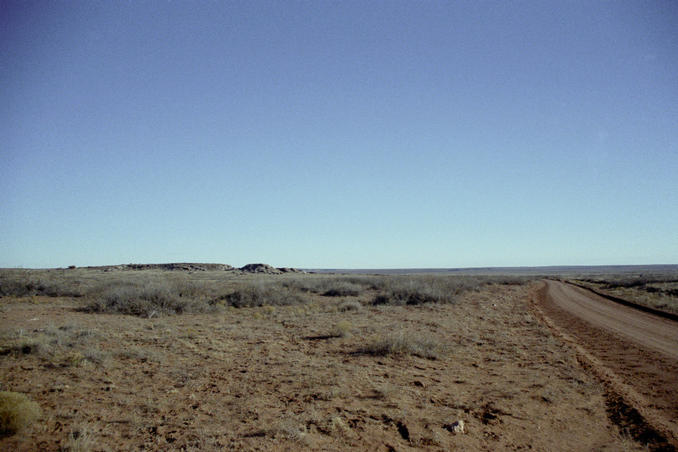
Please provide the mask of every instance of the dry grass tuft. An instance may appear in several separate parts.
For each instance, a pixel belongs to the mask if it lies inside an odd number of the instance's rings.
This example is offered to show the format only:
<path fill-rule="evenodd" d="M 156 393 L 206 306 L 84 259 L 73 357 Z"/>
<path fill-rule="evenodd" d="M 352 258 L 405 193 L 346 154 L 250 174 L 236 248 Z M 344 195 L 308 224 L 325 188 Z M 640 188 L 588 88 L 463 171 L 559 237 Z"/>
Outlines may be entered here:
<path fill-rule="evenodd" d="M 96 446 L 96 442 L 90 432 L 90 430 L 86 425 L 72 430 L 65 445 L 62 450 L 70 452 L 89 452 Z"/>
<path fill-rule="evenodd" d="M 5 434 L 13 434 L 27 427 L 38 419 L 41 415 L 40 406 L 25 395 L 20 393 L 5 391 L 0 391 L 0 433 Z"/>
<path fill-rule="evenodd" d="M 342 320 L 337 322 L 331 334 L 336 337 L 347 337 L 351 335 L 351 331 L 353 328 L 352 324 L 346 320 Z"/>
<path fill-rule="evenodd" d="M 359 349 L 356 354 L 362 354 L 376 356 L 399 355 L 412 355 L 429 359 L 438 359 L 442 354 L 446 352 L 446 348 L 439 342 L 433 339 L 401 333 L 397 333 L 377 338 Z"/>
<path fill-rule="evenodd" d="M 357 311 L 361 310 L 363 306 L 362 305 L 359 301 L 355 300 L 349 300 L 342 303 L 338 306 L 338 310 L 342 312 L 351 311 Z"/>

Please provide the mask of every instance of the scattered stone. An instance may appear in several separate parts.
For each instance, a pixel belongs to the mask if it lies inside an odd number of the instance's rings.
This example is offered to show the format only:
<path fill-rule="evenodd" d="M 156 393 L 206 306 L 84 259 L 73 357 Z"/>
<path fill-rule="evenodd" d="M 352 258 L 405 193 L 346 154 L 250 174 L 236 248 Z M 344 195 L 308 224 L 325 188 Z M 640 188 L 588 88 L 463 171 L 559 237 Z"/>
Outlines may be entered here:
<path fill-rule="evenodd" d="M 454 434 L 462 434 L 466 433 L 465 427 L 465 423 L 463 420 L 459 420 L 454 422 L 453 423 L 444 425 L 443 428 L 453 433 Z"/>

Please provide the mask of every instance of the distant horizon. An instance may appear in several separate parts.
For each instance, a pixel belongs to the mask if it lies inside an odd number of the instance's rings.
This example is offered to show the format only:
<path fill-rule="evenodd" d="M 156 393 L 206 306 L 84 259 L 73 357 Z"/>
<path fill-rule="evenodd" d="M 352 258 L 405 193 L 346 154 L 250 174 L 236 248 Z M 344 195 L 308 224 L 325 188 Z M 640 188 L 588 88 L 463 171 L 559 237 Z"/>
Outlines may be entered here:
<path fill-rule="evenodd" d="M 252 264 L 261 264 L 270 265 L 276 268 L 294 268 L 306 271 L 349 271 L 353 272 L 362 271 L 423 271 L 427 270 L 435 272 L 476 270 L 545 269 L 573 269 L 596 268 L 618 268 L 635 269 L 659 267 L 676 267 L 678 270 L 678 263 L 640 264 L 598 264 L 590 265 L 586 264 L 574 265 L 545 265 L 491 266 L 457 267 L 315 267 L 293 266 L 286 265 L 280 266 L 271 265 L 264 262 L 251 262 L 241 265 L 235 265 L 225 262 L 174 261 L 172 262 L 134 262 L 98 265 L 89 265 L 73 266 L 75 268 L 100 268 L 130 265 L 155 265 L 188 264 L 228 265 L 236 269 Z M 0 269 L 16 269 L 37 270 L 68 269 L 72 266 L 43 267 L 19 267 L 0 267 Z"/>

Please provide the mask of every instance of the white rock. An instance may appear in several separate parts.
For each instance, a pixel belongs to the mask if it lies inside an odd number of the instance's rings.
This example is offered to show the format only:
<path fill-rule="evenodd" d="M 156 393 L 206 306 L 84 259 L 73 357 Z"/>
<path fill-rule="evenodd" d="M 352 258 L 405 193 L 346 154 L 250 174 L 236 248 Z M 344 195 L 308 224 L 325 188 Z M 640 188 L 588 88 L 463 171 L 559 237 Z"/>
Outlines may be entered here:
<path fill-rule="evenodd" d="M 465 429 L 465 424 L 463 420 L 459 420 L 451 424 L 446 425 L 445 427 L 451 432 L 455 434 L 462 434 L 466 432 Z"/>

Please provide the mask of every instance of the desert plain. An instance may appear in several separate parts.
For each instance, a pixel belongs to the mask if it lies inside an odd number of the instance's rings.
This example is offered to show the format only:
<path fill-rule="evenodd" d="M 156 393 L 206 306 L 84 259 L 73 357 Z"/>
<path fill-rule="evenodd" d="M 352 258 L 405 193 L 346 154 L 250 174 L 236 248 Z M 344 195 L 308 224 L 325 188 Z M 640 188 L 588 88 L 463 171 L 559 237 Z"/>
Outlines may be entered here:
<path fill-rule="evenodd" d="M 678 271 L 671 267 L 652 275 L 645 273 L 549 274 L 369 274 L 311 273 L 259 265 L 238 269 L 197 264 L 166 266 L 123 266 L 40 270 L 0 269 L 0 391 L 24 396 L 11 426 L 4 405 L 1 450 L 94 451 L 132 450 L 177 451 L 220 450 L 296 451 L 301 450 L 345 451 L 468 450 L 612 451 L 675 450 L 678 416 L 678 359 L 671 351 L 675 319 L 659 317 L 666 329 L 668 352 L 577 317 L 552 299 L 559 284 L 587 299 L 598 296 L 586 290 L 587 285 L 669 313 L 676 312 Z"/>

